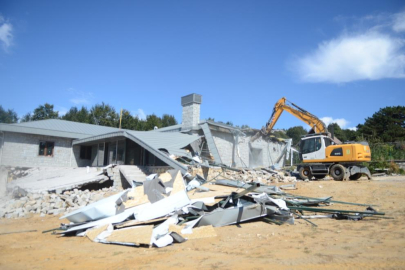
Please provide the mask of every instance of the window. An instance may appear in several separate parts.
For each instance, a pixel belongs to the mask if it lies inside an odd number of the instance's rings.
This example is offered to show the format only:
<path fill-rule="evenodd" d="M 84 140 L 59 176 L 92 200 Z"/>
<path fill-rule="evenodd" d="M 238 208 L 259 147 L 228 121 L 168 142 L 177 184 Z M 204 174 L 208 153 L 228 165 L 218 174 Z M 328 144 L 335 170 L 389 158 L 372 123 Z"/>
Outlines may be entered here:
<path fill-rule="evenodd" d="M 42 156 L 53 156 L 54 144 L 54 142 L 42 141 L 40 141 L 39 144 L 39 155 Z"/>
<path fill-rule="evenodd" d="M 301 148 L 302 154 L 304 154 L 309 153 L 314 151 L 315 147 L 315 138 L 311 138 L 311 139 L 302 140 L 301 143 Z"/>
<path fill-rule="evenodd" d="M 319 138 L 312 138 L 304 140 L 301 141 L 301 148 L 302 154 L 305 154 L 313 152 L 320 150 L 322 146 L 321 139 L 321 138 L 317 137 Z"/>
<path fill-rule="evenodd" d="M 91 160 L 92 150 L 92 146 L 81 146 L 80 149 L 80 158 L 82 159 L 86 159 Z"/>
<path fill-rule="evenodd" d="M 325 147 L 329 147 L 328 146 L 333 144 L 331 139 L 324 137 L 325 145 Z"/>
<path fill-rule="evenodd" d="M 321 138 L 317 137 L 319 138 L 315 138 L 315 144 L 316 146 L 315 151 L 317 151 L 321 149 L 322 145 Z"/>

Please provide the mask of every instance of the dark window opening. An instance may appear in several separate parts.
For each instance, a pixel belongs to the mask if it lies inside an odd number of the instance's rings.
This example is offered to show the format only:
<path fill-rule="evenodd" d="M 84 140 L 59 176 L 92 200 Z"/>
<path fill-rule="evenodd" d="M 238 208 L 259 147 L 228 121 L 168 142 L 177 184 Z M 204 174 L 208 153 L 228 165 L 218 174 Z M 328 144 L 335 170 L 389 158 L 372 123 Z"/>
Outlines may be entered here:
<path fill-rule="evenodd" d="M 42 141 L 40 141 L 39 144 L 39 155 L 42 156 L 53 156 L 54 144 L 54 142 Z"/>
<path fill-rule="evenodd" d="M 301 150 L 302 154 L 305 154 L 313 152 L 320 150 L 322 145 L 321 140 L 321 138 L 317 137 L 319 138 L 312 138 L 304 140 L 301 141 L 301 147 L 299 147 L 303 150 Z"/>
<path fill-rule="evenodd" d="M 80 158 L 82 159 L 86 159 L 91 160 L 92 150 L 92 146 L 81 146 L 80 149 Z"/>
<path fill-rule="evenodd" d="M 325 145 L 325 147 L 327 147 L 333 144 L 331 139 L 324 137 Z"/>
<path fill-rule="evenodd" d="M 317 137 L 319 138 L 315 138 L 316 147 L 315 150 L 316 151 L 320 150 L 322 146 L 321 138 Z"/>

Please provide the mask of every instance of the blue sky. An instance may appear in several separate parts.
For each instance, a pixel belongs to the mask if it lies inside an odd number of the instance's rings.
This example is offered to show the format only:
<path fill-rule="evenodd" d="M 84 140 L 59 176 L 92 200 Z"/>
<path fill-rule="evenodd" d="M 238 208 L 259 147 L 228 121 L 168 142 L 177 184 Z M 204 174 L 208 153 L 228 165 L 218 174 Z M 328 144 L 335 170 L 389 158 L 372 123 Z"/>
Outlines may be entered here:
<path fill-rule="evenodd" d="M 172 114 L 181 122 L 180 97 L 194 92 L 202 95 L 201 119 L 210 117 L 223 121 L 231 121 L 237 125 L 247 124 L 256 128 L 263 126 L 270 116 L 275 102 L 283 96 L 328 122 L 336 121 L 345 128 L 354 127 L 382 107 L 405 105 L 405 3 L 401 1 L 18 1 L 0 0 L 0 105 L 7 109 L 14 109 L 20 116 L 47 102 L 55 105 L 56 110 L 63 114 L 72 106 L 91 106 L 104 101 L 117 109 L 124 108 L 141 117 L 154 113 L 160 116 L 165 113 Z M 285 112 L 281 117 L 275 128 L 285 128 L 304 124 Z"/>

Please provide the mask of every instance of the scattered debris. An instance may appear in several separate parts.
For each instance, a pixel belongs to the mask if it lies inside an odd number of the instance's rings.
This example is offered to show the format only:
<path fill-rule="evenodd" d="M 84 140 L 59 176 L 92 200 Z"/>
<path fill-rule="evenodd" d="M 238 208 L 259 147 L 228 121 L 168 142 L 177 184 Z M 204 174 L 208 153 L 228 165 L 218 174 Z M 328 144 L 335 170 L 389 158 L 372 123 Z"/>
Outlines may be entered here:
<path fill-rule="evenodd" d="M 215 227 L 220 227 L 252 220 L 259 220 L 269 223 L 280 225 L 287 223 L 294 224 L 294 218 L 302 219 L 314 226 L 318 226 L 308 219 L 327 218 L 357 220 L 372 216 L 381 216 L 385 214 L 367 205 L 367 209 L 363 211 L 331 209 L 327 208 L 332 202 L 364 206 L 363 204 L 333 201 L 331 197 L 313 198 L 288 194 L 283 190 L 295 189 L 296 185 L 275 186 L 263 185 L 258 181 L 249 183 L 239 180 L 219 179 L 209 182 L 200 176 L 194 177 L 182 176 L 180 171 L 172 170 L 159 175 L 151 175 L 131 188 L 100 201 L 83 207 L 63 217 L 69 220 L 70 224 L 63 224 L 58 228 L 50 230 L 63 236 L 86 236 L 92 241 L 107 244 L 114 244 L 137 247 L 147 246 L 161 247 L 193 239 L 216 236 Z M 322 213 L 325 215 L 307 215 L 303 213 Z"/>

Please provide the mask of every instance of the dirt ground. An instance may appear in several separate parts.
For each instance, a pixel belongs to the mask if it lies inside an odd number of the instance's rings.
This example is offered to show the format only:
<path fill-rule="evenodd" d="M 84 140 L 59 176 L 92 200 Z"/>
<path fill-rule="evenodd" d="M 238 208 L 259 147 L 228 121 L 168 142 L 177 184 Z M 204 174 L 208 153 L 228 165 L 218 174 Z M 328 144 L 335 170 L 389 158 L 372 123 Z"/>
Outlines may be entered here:
<path fill-rule="evenodd" d="M 59 237 L 42 231 L 60 226 L 60 220 L 56 217 L 42 217 L 36 216 L 24 219 L 0 219 L 0 269 L 70 269 L 74 268 L 85 269 L 135 269 L 184 268 L 230 269 L 235 268 L 263 269 L 274 268 L 288 269 L 295 268 L 392 268 L 396 269 L 405 268 L 405 176 L 390 176 L 369 181 L 364 180 L 344 182 L 328 181 L 298 182 L 298 189 L 290 192 L 306 196 L 332 196 L 336 200 L 372 204 L 376 204 L 379 211 L 384 211 L 389 219 L 368 218 L 358 221 L 319 219 L 313 220 L 319 227 L 314 227 L 302 220 L 296 220 L 295 225 L 272 225 L 259 221 L 223 227 L 215 229 L 219 236 L 213 238 L 197 239 L 163 248 L 137 248 L 94 243 L 86 238 L 76 237 Z M 343 209 L 366 209 L 364 207 L 335 204 L 328 208 Z M 38 230 L 33 232 L 13 234 L 1 234 L 21 230 Z"/>

